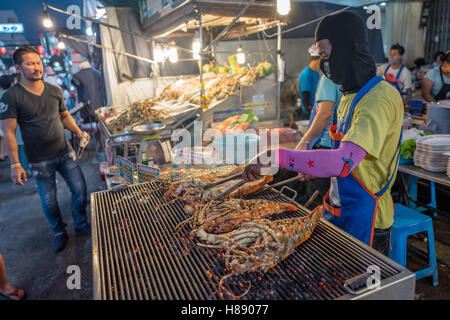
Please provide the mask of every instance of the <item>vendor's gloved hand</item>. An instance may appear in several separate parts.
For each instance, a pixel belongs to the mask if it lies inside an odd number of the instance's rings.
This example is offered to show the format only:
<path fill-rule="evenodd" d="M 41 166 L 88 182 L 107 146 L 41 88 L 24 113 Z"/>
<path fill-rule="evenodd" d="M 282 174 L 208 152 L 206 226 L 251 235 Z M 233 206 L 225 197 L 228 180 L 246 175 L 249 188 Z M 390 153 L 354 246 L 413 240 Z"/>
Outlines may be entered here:
<path fill-rule="evenodd" d="M 271 157 L 271 150 L 267 150 L 257 155 L 254 159 L 250 160 L 243 173 L 243 179 L 247 181 L 253 181 L 261 179 L 263 176 L 268 174 L 270 169 L 272 165 L 271 162 L 267 163 L 267 159 Z"/>

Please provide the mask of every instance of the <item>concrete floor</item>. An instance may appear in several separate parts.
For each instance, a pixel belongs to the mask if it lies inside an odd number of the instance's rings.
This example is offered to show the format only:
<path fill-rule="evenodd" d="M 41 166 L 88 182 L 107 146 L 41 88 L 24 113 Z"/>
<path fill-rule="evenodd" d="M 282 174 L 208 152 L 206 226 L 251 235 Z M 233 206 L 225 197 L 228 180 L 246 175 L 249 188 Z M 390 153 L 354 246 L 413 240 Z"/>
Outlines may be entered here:
<path fill-rule="evenodd" d="M 71 214 L 71 194 L 65 182 L 61 176 L 57 175 L 58 183 L 58 200 L 69 237 L 68 245 L 62 252 L 55 254 L 52 249 L 54 237 L 49 224 L 42 211 L 39 194 L 32 178 L 22 187 L 13 184 L 9 177 L 9 161 L 0 162 L 0 190 L 0 252 L 4 257 L 8 279 L 10 283 L 26 291 L 29 299 L 46 299 L 50 300 L 59 299 L 65 300 L 80 299 L 92 299 L 92 249 L 90 236 L 75 236 Z M 81 160 L 81 167 L 87 182 L 88 194 L 104 188 L 98 172 L 98 161 L 92 160 Z M 68 290 L 66 283 L 69 276 L 66 272 L 69 265 L 79 265 L 81 272 L 81 289 Z M 90 209 L 88 205 L 88 212 L 90 221 Z"/>
<path fill-rule="evenodd" d="M 0 252 L 5 259 L 8 278 L 12 284 L 27 291 L 28 299 L 37 300 L 67 300 L 92 299 L 92 253 L 91 238 L 87 236 L 76 236 L 73 227 L 70 206 L 70 193 L 63 179 L 58 176 L 58 200 L 64 219 L 68 226 L 69 243 L 63 252 L 56 254 L 52 251 L 53 237 L 50 226 L 42 212 L 39 196 L 34 182 L 31 177 L 24 187 L 15 186 L 9 179 L 9 161 L 0 162 L 0 195 Z M 433 287 L 429 278 L 416 281 L 416 299 L 441 299 L 450 300 L 450 269 L 446 266 L 450 265 L 450 247 L 437 240 L 436 245 L 437 256 L 444 264 L 439 265 L 439 286 Z M 81 166 L 87 182 L 89 193 L 104 189 L 104 184 L 101 180 L 98 171 L 98 162 L 91 153 L 91 159 L 81 160 Z M 78 265 L 81 270 L 81 290 L 68 290 L 66 283 L 69 276 L 66 272 L 69 265 Z M 450 220 L 439 216 L 434 223 L 436 237 L 443 239 L 450 244 Z M 425 266 L 422 261 L 408 254 L 408 268 L 414 271 Z M 423 239 L 416 239 L 410 238 L 409 243 L 425 251 L 426 243 Z M 0 296 L 0 300 L 5 299 Z M 90 217 L 89 205 L 88 212 Z"/>

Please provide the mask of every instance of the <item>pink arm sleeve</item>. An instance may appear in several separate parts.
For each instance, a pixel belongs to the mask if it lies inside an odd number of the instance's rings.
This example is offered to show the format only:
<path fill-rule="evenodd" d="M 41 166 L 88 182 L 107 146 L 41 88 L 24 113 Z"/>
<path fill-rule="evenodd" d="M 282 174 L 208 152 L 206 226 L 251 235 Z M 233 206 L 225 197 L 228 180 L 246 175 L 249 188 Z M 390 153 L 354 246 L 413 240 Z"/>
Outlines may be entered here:
<path fill-rule="evenodd" d="M 340 148 L 335 150 L 322 149 L 308 151 L 302 150 L 295 150 L 280 148 L 278 150 L 278 166 L 289 170 L 293 170 L 298 172 L 316 177 L 327 177 L 346 176 L 364 159 L 366 152 L 363 148 L 349 141 L 345 141 L 341 143 Z"/>

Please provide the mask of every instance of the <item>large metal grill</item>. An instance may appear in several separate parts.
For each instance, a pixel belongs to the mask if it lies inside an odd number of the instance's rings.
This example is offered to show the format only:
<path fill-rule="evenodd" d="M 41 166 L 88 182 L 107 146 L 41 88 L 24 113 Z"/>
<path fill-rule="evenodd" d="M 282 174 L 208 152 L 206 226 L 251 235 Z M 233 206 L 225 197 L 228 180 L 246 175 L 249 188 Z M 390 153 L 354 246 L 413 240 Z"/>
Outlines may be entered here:
<path fill-rule="evenodd" d="M 181 201 L 158 208 L 165 201 L 162 190 L 155 191 L 149 195 L 142 194 L 158 187 L 157 183 L 152 182 L 133 186 L 121 192 L 104 191 L 91 194 L 93 246 L 94 299 L 229 299 L 228 295 L 222 295 L 217 291 L 220 278 L 229 273 L 221 259 L 223 253 L 219 250 L 200 247 L 196 245 L 197 240 L 189 234 L 191 228 L 187 225 L 176 234 L 174 226 L 188 218 Z M 226 287 L 236 295 L 243 293 L 251 282 L 251 290 L 241 299 L 324 299 L 377 298 L 413 298 L 415 278 L 413 274 L 327 222 L 322 218 L 310 239 L 298 247 L 293 254 L 266 273 L 255 272 L 229 278 L 226 282 Z M 381 287 L 361 294 L 350 294 L 345 283 L 351 284 L 350 288 L 357 290 L 358 285 L 348 281 L 358 275 L 366 274 L 368 267 L 375 265 L 381 269 Z M 251 197 L 294 203 L 298 207 L 298 211 L 277 215 L 274 219 L 305 215 L 310 212 L 273 188 Z"/>

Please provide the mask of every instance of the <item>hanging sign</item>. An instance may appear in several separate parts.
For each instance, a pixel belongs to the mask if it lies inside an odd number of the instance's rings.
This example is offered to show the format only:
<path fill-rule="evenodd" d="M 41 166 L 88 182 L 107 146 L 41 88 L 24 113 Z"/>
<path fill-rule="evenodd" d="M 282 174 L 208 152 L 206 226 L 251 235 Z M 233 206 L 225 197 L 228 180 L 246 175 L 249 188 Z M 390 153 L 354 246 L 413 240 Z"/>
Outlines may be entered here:
<path fill-rule="evenodd" d="M 19 23 L 0 23 L 0 33 L 23 33 L 24 31 L 24 29 L 23 24 Z"/>

